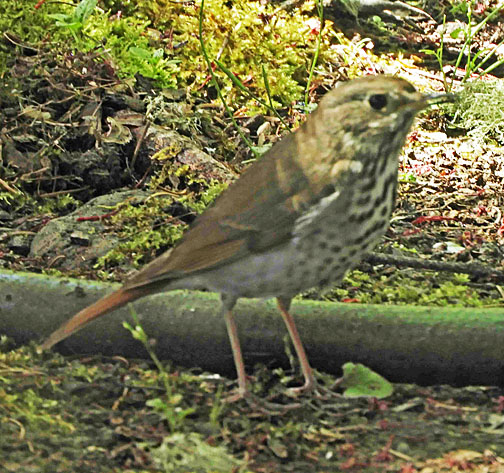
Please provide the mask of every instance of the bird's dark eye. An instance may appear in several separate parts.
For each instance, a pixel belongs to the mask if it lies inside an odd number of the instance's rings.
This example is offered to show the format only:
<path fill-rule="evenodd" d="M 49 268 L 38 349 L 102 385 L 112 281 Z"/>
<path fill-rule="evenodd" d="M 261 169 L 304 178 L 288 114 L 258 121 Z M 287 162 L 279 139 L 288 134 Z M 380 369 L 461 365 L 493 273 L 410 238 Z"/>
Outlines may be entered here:
<path fill-rule="evenodd" d="M 374 94 L 369 97 L 369 102 L 372 108 L 376 110 L 380 110 L 386 106 L 387 104 L 387 98 L 385 94 Z"/>

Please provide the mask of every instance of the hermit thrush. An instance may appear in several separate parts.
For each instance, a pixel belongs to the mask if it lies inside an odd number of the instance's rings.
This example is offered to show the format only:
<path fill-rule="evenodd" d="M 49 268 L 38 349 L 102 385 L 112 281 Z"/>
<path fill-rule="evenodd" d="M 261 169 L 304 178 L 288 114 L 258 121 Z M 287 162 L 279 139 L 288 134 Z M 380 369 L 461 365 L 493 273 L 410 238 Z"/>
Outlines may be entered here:
<path fill-rule="evenodd" d="M 397 179 L 398 157 L 416 113 L 431 103 L 448 96 L 419 94 L 407 81 L 397 78 L 378 76 L 353 80 L 326 94 L 319 106 L 295 134 L 288 135 L 274 145 L 264 157 L 252 165 L 195 221 L 178 246 L 160 256 L 126 282 L 123 287 L 81 311 L 52 334 L 42 346 L 48 348 L 75 332 L 92 320 L 129 302 L 152 293 L 177 289 L 205 289 L 220 293 L 238 377 L 238 398 L 248 394 L 243 358 L 232 310 L 239 297 L 276 298 L 299 359 L 305 382 L 297 391 L 313 389 L 315 380 L 294 321 L 288 311 L 292 297 L 303 290 L 341 280 L 347 270 L 357 263 L 377 242 L 387 229 L 394 205 Z"/>

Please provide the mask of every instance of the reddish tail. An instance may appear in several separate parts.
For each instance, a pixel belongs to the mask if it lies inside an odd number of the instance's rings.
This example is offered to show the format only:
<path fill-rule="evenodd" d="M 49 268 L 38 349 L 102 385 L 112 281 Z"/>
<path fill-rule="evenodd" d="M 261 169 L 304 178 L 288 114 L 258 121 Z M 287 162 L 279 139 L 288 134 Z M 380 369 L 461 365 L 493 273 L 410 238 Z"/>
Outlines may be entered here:
<path fill-rule="evenodd" d="M 93 304 L 85 308 L 79 312 L 72 318 L 51 334 L 43 343 L 41 348 L 45 350 L 50 348 L 54 345 L 82 328 L 94 319 L 123 306 L 129 302 L 139 298 L 150 293 L 144 286 L 143 288 L 125 289 L 122 288 L 102 298 Z"/>

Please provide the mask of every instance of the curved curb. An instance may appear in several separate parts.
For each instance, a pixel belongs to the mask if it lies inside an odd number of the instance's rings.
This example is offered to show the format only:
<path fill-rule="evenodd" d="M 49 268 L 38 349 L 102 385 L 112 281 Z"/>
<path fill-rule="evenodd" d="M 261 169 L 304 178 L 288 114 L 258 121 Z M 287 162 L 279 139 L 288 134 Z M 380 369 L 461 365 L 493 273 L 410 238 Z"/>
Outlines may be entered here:
<path fill-rule="evenodd" d="M 480 309 L 344 304 L 308 301 L 294 301 L 292 310 L 312 365 L 323 371 L 339 374 L 341 366 L 348 361 L 363 363 L 392 381 L 432 384 L 446 383 L 456 385 L 479 384 L 504 385 L 504 309 Z M 133 304 L 146 333 L 156 339 L 156 351 L 159 357 L 187 367 L 199 366 L 204 369 L 234 376 L 234 367 L 223 318 L 220 313 L 220 300 L 217 294 L 183 291 L 174 291 L 144 298 Z M 11 337 L 18 344 L 42 340 L 63 321 L 118 285 L 0 270 L 0 333 Z M 273 302 L 241 299 L 236 307 L 235 313 L 245 358 L 248 365 L 258 362 L 288 365 L 283 339 L 286 330 Z M 102 318 L 58 345 L 60 351 L 66 353 L 118 355 L 128 357 L 146 357 L 144 349 L 122 326 L 122 320 L 132 320 L 127 306 Z"/>

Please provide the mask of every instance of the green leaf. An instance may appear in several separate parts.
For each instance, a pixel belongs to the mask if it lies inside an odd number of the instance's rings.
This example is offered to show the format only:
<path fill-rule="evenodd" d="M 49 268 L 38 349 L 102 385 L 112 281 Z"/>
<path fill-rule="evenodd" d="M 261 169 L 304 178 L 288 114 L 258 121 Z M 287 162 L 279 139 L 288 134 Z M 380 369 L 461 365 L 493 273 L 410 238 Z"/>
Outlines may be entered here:
<path fill-rule="evenodd" d="M 47 14 L 46 16 L 53 19 L 57 20 L 57 25 L 59 26 L 67 24 L 71 22 L 72 20 L 72 16 L 67 14 L 57 13 L 53 13 L 55 14 Z"/>
<path fill-rule="evenodd" d="M 273 144 L 272 143 L 268 143 L 261 146 L 253 146 L 254 152 L 261 156 L 267 152 L 271 148 Z"/>
<path fill-rule="evenodd" d="M 76 21 L 83 23 L 87 20 L 92 13 L 95 8 L 97 4 L 97 0 L 82 0 L 76 8 L 73 16 Z"/>
<path fill-rule="evenodd" d="M 460 34 L 460 33 L 464 31 L 462 28 L 458 28 L 454 30 L 450 33 L 451 38 L 453 39 L 457 39 Z"/>
<path fill-rule="evenodd" d="M 166 403 L 159 398 L 155 398 L 146 401 L 146 405 L 155 409 L 155 410 L 162 411 L 167 407 Z"/>
<path fill-rule="evenodd" d="M 152 59 L 152 55 L 150 51 L 150 50 L 144 48 L 133 46 L 129 48 L 129 52 L 134 55 L 144 60 L 148 61 Z"/>
<path fill-rule="evenodd" d="M 343 365 L 343 380 L 340 386 L 345 387 L 344 396 L 349 398 L 364 397 L 369 397 L 384 398 L 390 396 L 393 391 L 393 386 L 384 378 L 367 367 L 361 364 L 355 364 L 350 362 Z"/>

